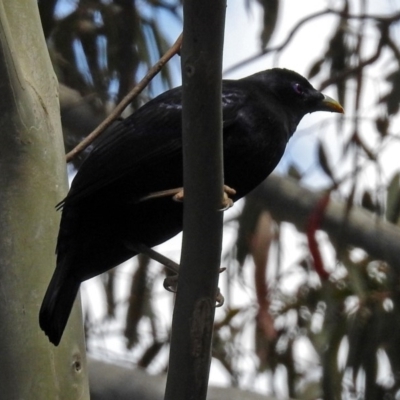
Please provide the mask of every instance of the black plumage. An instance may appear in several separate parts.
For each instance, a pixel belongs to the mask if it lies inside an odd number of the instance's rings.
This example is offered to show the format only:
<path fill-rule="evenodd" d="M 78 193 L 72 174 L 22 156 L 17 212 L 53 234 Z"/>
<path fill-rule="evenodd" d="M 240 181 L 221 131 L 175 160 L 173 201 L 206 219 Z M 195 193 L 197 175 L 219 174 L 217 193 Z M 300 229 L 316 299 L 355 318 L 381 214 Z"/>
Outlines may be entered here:
<path fill-rule="evenodd" d="M 57 246 L 57 266 L 46 293 L 40 312 L 40 326 L 55 345 L 59 343 L 81 282 L 102 273 L 134 256 L 135 252 L 125 246 L 125 242 L 146 244 L 150 248 L 171 238 L 182 230 L 182 203 L 173 201 L 170 197 L 141 200 L 152 193 L 183 186 L 181 123 L 181 87 L 168 91 L 150 101 L 125 120 L 119 122 L 112 131 L 94 149 L 79 169 L 67 196 L 59 206 L 63 210 Z M 335 101 L 315 90 L 306 79 L 295 72 L 283 69 L 272 69 L 238 80 L 227 80 L 223 82 L 223 139 L 225 184 L 237 190 L 232 200 L 237 201 L 262 182 L 273 170 L 282 156 L 286 145 L 304 114 L 316 111 L 344 112 L 342 107 Z"/>

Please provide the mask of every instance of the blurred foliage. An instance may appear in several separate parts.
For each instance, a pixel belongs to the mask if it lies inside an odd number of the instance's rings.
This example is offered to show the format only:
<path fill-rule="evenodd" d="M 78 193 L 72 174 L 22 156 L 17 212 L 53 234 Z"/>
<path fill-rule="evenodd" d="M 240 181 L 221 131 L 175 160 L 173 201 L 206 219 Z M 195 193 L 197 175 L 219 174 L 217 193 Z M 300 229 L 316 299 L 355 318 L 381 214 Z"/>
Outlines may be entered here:
<path fill-rule="evenodd" d="M 160 9 L 167 10 L 180 21 L 179 1 L 170 4 L 153 0 L 143 1 L 121 0 L 108 1 L 96 0 L 76 0 L 71 10 L 71 1 L 63 0 L 38 0 L 45 34 L 59 80 L 70 88 L 77 90 L 83 95 L 94 94 L 103 102 L 118 102 L 136 83 L 139 66 L 150 67 L 169 47 L 156 16 Z M 166 88 L 171 84 L 168 67 L 160 74 Z M 56 9 L 61 10 L 69 5 L 69 14 L 60 16 L 56 14 Z"/>
<path fill-rule="evenodd" d="M 237 239 L 233 248 L 224 256 L 223 263 L 229 269 L 220 277 L 227 280 L 223 314 L 215 323 L 213 355 L 225 369 L 233 385 L 241 385 L 251 366 L 253 381 L 260 375 L 286 382 L 288 396 L 300 399 L 396 399 L 400 393 L 400 282 L 397 270 L 360 250 L 350 248 L 340 240 L 328 237 L 321 239 L 316 225 L 308 234 L 315 249 L 311 249 L 304 233 L 297 232 L 297 243 L 287 243 L 284 226 L 268 212 L 268 206 L 249 197 L 240 215 L 227 223 L 237 229 Z M 255 5 L 261 10 L 260 54 L 239 62 L 238 67 L 262 57 L 272 57 L 289 51 L 288 44 L 306 26 L 327 15 L 335 21 L 324 51 L 310 61 L 309 77 L 319 84 L 319 88 L 333 88 L 348 113 L 331 128 L 337 148 L 332 152 L 332 143 L 323 135 L 317 140 L 314 170 L 318 171 L 328 193 L 347 202 L 349 213 L 353 206 L 361 206 L 370 211 L 376 220 L 385 219 L 399 226 L 400 210 L 400 167 L 389 178 L 382 172 L 385 150 L 399 142 L 400 70 L 399 11 L 392 7 L 392 12 L 384 15 L 370 13 L 372 0 L 326 1 L 327 8 L 309 16 L 290 28 L 282 45 L 270 47 L 271 39 L 284 15 L 279 14 L 281 2 L 277 0 L 242 0 L 249 9 Z M 140 70 L 151 65 L 169 47 L 161 26 L 160 10 L 167 13 L 181 24 L 181 0 L 39 0 L 44 31 L 59 80 L 76 94 L 80 111 L 89 105 L 94 112 L 88 117 L 92 122 L 120 100 L 135 83 Z M 139 365 L 165 371 L 166 361 L 162 351 L 169 341 L 169 327 L 162 324 L 153 304 L 160 294 L 159 281 L 164 272 L 149 272 L 146 259 L 140 259 L 135 273 L 130 275 L 131 287 L 127 298 L 120 301 L 115 289 L 117 271 L 103 278 L 108 320 L 124 319 L 118 330 Z M 327 262 L 322 250 L 323 270 L 329 272 L 328 280 L 314 269 L 314 252 L 320 246 L 334 254 L 334 261 Z M 286 173 L 302 183 L 312 172 L 292 163 Z M 76 130 L 64 109 L 66 138 L 69 149 L 82 135 L 70 140 Z M 301 256 L 289 269 L 282 263 L 286 253 L 295 248 Z M 237 305 L 233 287 L 240 285 L 250 300 L 245 304 Z M 87 319 L 88 346 L 96 340 L 90 312 Z M 168 68 L 161 73 L 161 85 L 165 89 L 172 83 Z M 56 13 L 62 3 L 68 3 L 71 10 L 67 15 Z M 151 97 L 155 92 L 154 81 L 144 96 Z M 287 283 L 295 274 L 297 281 L 287 291 Z M 373 171 L 374 179 L 364 179 L 366 171 Z M 83 117 L 74 120 L 78 129 L 84 121 Z M 372 80 L 379 90 L 366 89 Z M 243 343 L 248 341 L 253 332 L 253 342 L 244 348 Z M 323 207 L 317 213 L 317 223 L 323 216 Z M 133 109 L 146 99 L 141 97 Z"/>
<path fill-rule="evenodd" d="M 273 267 L 276 271 L 274 278 L 267 279 L 271 288 L 267 294 L 270 305 L 269 310 L 275 325 L 276 337 L 272 338 L 256 327 L 256 345 L 260 373 L 266 369 L 275 375 L 280 366 L 286 369 L 287 390 L 290 397 L 305 399 L 322 398 L 326 400 L 347 399 L 396 399 L 400 393 L 400 338 L 398 333 L 400 328 L 399 277 L 396 269 L 379 260 L 373 259 L 367 254 L 348 247 L 342 241 L 326 239 L 336 256 L 335 265 L 330 267 L 329 280 L 317 270 L 310 242 L 300 238 L 304 246 L 303 256 L 291 268 L 301 276 L 302 283 L 296 286 L 296 291 L 289 296 L 284 289 L 287 271 L 280 272 L 282 265 L 269 258 L 264 269 Z M 384 182 L 382 170 L 385 160 L 381 155 L 384 149 L 400 139 L 395 121 L 398 116 L 400 101 L 400 43 L 395 34 L 400 18 L 400 13 L 395 10 L 386 16 L 369 14 L 369 0 L 335 2 L 343 6 L 327 9 L 310 17 L 310 21 L 323 15 L 335 15 L 337 20 L 325 53 L 312 62 L 309 72 L 309 78 L 321 79 L 320 88 L 333 86 L 349 117 L 337 124 L 337 135 L 344 137 L 339 162 L 353 161 L 345 170 L 332 161 L 331 145 L 325 139 L 318 141 L 316 157 L 319 169 L 326 177 L 326 189 L 347 200 L 349 212 L 354 205 L 361 205 L 378 218 L 383 218 L 399 226 L 400 200 L 399 171 Z M 268 209 L 268 204 L 256 205 L 249 195 L 239 221 L 235 258 L 241 266 L 249 256 L 254 260 L 254 271 L 259 268 L 254 257 L 254 237 L 257 233 L 257 224 Z M 362 96 L 371 74 L 378 75 L 386 89 L 367 102 L 369 109 L 366 114 Z M 368 188 L 362 178 L 363 170 L 372 166 L 380 180 Z M 286 243 L 278 243 L 279 237 L 275 246 L 269 239 L 259 244 L 261 252 L 273 245 L 279 253 Z M 308 178 L 292 164 L 287 173 L 299 180 Z M 302 356 L 311 358 L 305 367 L 296 348 L 305 344 L 308 349 Z M 366 56 L 363 49 L 367 40 L 375 46 L 373 53 Z M 272 48 L 271 53 L 285 51 L 285 45 Z M 269 53 L 268 48 L 259 55 L 264 56 Z M 259 310 L 264 307 L 257 298 Z M 264 352 L 259 350 L 260 342 L 264 347 Z M 367 120 L 368 124 L 361 125 L 361 120 Z M 296 25 L 287 37 L 297 30 Z M 391 67 L 382 69 L 382 63 Z"/>
<path fill-rule="evenodd" d="M 258 0 L 263 9 L 263 19 L 262 30 L 260 35 L 261 43 L 261 47 L 264 48 L 267 46 L 274 32 L 277 23 L 279 7 L 279 0 Z"/>
<path fill-rule="evenodd" d="M 168 1 L 149 0 L 145 1 L 123 0 L 108 1 L 104 0 L 39 0 L 38 3 L 44 32 L 52 60 L 59 82 L 70 90 L 75 90 L 80 96 L 74 103 L 61 104 L 66 151 L 70 151 L 83 138 L 80 125 L 85 124 L 88 128 L 86 136 L 137 83 L 138 76 L 142 77 L 147 69 L 154 64 L 169 47 L 162 25 L 158 16 L 162 11 L 170 14 L 181 25 L 180 0 Z M 171 87 L 171 72 L 168 66 L 150 83 L 147 89 L 132 105 L 130 112 L 158 93 Z M 78 117 L 84 121 L 76 121 L 77 115 L 73 111 L 78 107 L 88 108 L 87 113 L 80 113 Z M 74 160 L 75 167 L 79 167 L 81 160 Z M 97 121 L 93 127 L 91 120 Z"/>

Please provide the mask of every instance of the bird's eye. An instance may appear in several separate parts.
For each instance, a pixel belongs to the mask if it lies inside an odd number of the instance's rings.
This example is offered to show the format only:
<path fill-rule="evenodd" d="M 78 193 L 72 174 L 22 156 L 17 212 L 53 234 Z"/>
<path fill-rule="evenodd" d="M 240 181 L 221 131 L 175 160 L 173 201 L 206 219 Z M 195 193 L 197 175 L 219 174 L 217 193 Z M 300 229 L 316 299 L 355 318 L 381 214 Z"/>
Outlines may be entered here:
<path fill-rule="evenodd" d="M 293 86 L 294 90 L 297 94 L 302 95 L 304 94 L 304 89 L 299 83 L 295 83 Z"/>

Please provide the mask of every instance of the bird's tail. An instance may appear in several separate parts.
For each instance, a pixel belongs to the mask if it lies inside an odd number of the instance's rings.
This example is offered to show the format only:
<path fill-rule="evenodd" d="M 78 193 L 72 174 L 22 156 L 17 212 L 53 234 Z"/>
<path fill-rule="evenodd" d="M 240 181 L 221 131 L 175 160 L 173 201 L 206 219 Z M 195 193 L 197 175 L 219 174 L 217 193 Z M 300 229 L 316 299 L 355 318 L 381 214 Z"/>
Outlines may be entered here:
<path fill-rule="evenodd" d="M 56 347 L 59 344 L 66 325 L 75 299 L 79 289 L 80 282 L 73 278 L 75 277 L 67 276 L 62 271 L 64 270 L 58 266 L 55 271 L 48 287 L 43 301 L 41 307 L 39 315 L 39 323 L 41 328 Z"/>

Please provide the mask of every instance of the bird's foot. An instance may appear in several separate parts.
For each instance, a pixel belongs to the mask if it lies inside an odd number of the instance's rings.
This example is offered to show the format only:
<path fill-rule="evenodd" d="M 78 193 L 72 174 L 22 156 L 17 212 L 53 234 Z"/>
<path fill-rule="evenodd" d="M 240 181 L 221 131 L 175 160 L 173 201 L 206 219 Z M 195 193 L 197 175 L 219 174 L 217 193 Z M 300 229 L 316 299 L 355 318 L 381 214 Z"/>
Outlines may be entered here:
<path fill-rule="evenodd" d="M 176 293 L 177 289 L 179 273 L 175 275 L 169 276 L 168 277 L 164 279 L 163 285 L 166 290 L 173 293 Z M 223 306 L 225 299 L 220 290 L 220 288 L 217 289 L 216 302 L 216 307 L 220 307 Z M 224 272 L 227 268 L 220 268 L 219 274 L 220 273 Z"/>
<path fill-rule="evenodd" d="M 166 257 L 152 249 L 141 243 L 133 243 L 126 241 L 125 246 L 136 253 L 140 253 L 148 255 L 152 259 L 160 263 L 165 266 L 170 270 L 176 274 L 172 275 L 164 279 L 163 285 L 166 290 L 175 294 L 177 290 L 178 280 L 179 275 L 178 273 L 180 265 Z M 224 303 L 224 297 L 221 293 L 219 287 L 216 297 L 216 307 L 221 307 Z M 220 268 L 219 273 L 225 272 L 226 268 Z"/>
<path fill-rule="evenodd" d="M 130 250 L 136 253 L 140 253 L 145 254 L 152 259 L 158 262 L 168 268 L 172 273 L 178 274 L 179 268 L 179 264 L 175 262 L 167 257 L 159 253 L 145 245 L 141 243 L 132 243 L 127 241 L 123 244 Z"/>
<path fill-rule="evenodd" d="M 159 198 L 168 197 L 172 197 L 172 199 L 178 202 L 184 202 L 184 190 L 181 186 L 181 188 L 170 189 L 162 191 L 151 193 L 139 199 L 138 202 L 141 202 Z M 218 211 L 224 211 L 228 209 L 233 206 L 234 202 L 230 197 L 236 194 L 236 190 L 224 184 L 223 191 L 222 208 Z"/>
<path fill-rule="evenodd" d="M 216 303 L 215 307 L 222 307 L 225 301 L 225 299 L 221 292 L 219 287 L 218 286 L 216 298 Z"/>
<path fill-rule="evenodd" d="M 222 209 L 221 207 L 220 211 L 225 211 L 230 208 L 234 205 L 234 201 L 231 198 L 232 195 L 233 197 L 236 193 L 236 190 L 226 185 L 224 185 L 223 197 L 222 204 Z"/>
<path fill-rule="evenodd" d="M 178 281 L 178 275 L 174 275 L 168 277 L 164 279 L 163 285 L 166 290 L 173 293 L 176 293 L 177 289 Z M 225 301 L 225 299 L 220 290 L 218 287 L 217 291 L 216 300 L 215 298 L 216 303 L 215 307 L 222 307 Z"/>
<path fill-rule="evenodd" d="M 222 208 L 218 211 L 224 211 L 228 209 L 233 206 L 234 202 L 233 201 L 230 197 L 236 194 L 236 190 L 224 184 L 223 191 Z M 184 190 L 183 188 L 173 196 L 173 200 L 177 201 L 178 202 L 183 202 L 184 198 Z"/>
<path fill-rule="evenodd" d="M 178 279 L 178 274 L 174 275 L 172 275 L 165 278 L 163 284 L 164 288 L 168 291 L 174 293 L 176 293 L 177 289 Z"/>

